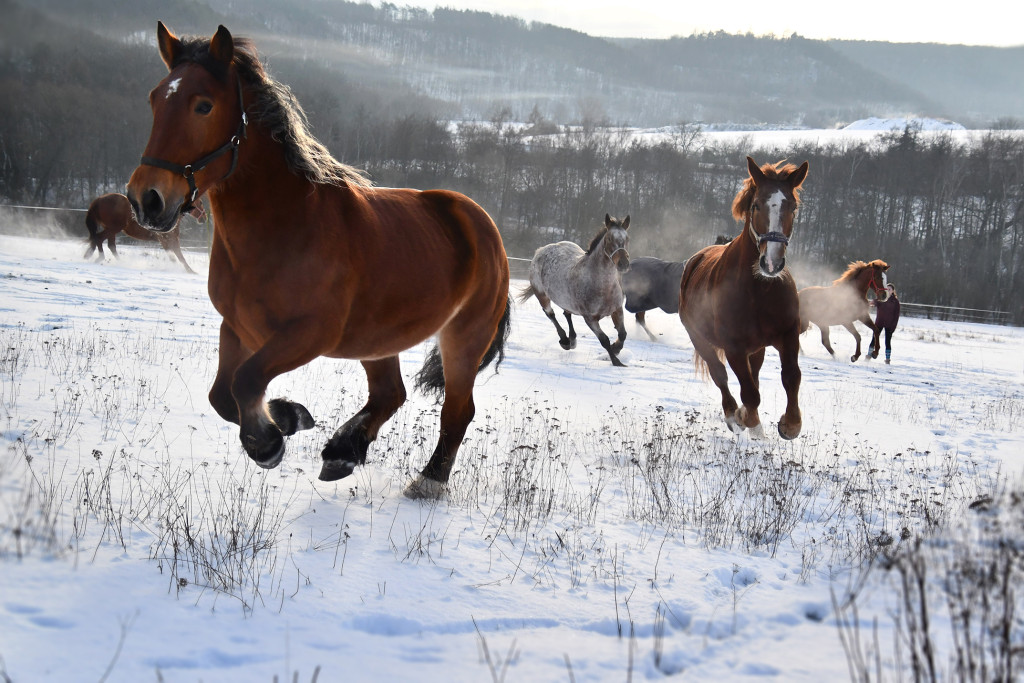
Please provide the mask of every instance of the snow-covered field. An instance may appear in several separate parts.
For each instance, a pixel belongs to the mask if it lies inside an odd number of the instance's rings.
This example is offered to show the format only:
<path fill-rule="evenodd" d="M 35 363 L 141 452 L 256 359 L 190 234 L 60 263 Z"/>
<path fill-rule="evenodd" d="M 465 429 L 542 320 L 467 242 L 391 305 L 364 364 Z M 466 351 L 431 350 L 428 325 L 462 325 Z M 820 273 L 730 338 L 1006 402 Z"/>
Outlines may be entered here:
<path fill-rule="evenodd" d="M 189 276 L 159 250 L 123 247 L 120 262 L 84 263 L 78 243 L 0 236 L 0 679 L 16 681 L 475 681 L 716 680 L 836 681 L 849 676 L 841 634 L 861 636 L 860 654 L 896 680 L 896 666 L 910 667 L 901 593 L 896 570 L 865 572 L 867 558 L 936 533 L 944 542 L 926 544 L 936 584 L 950 552 L 1011 515 L 1019 535 L 1021 454 L 1024 446 L 1024 329 L 904 319 L 894 339 L 893 363 L 847 361 L 854 342 L 841 328 L 832 333 L 838 356 L 832 360 L 811 331 L 803 339 L 803 435 L 785 443 L 773 431 L 784 404 L 776 353 L 769 352 L 762 374 L 764 441 L 727 432 L 714 386 L 694 375 L 691 346 L 678 319 L 652 311 L 647 323 L 662 335 L 656 344 L 630 322 L 622 368 L 613 368 L 594 337 L 582 332 L 577 350 L 564 352 L 535 300 L 516 308 L 506 361 L 496 375 L 488 369 L 478 379 L 477 412 L 446 499 L 433 503 L 408 501 L 400 493 L 434 446 L 438 408 L 416 393 L 371 446 L 370 463 L 339 483 L 316 481 L 323 441 L 365 401 L 365 383 L 358 363 L 321 360 L 273 382 L 271 392 L 304 402 L 317 420 L 316 428 L 290 438 L 283 466 L 267 473 L 246 460 L 235 428 L 214 415 L 205 398 L 216 367 L 218 318 L 206 297 L 203 256 L 188 254 L 200 276 Z M 936 593 L 930 617 L 938 664 L 948 671 L 954 640 L 946 598 Z M 402 356 L 408 383 L 424 355 L 419 346 Z M 1020 640 L 1020 610 L 1012 618 L 1014 639 Z"/>

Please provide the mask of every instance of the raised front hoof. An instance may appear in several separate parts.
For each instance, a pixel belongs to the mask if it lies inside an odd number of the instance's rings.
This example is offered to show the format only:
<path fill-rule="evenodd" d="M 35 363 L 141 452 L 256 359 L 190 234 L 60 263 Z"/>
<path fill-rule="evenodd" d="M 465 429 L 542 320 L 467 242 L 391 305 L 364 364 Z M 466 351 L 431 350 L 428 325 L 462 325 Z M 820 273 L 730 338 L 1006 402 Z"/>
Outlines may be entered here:
<path fill-rule="evenodd" d="M 342 479 L 352 474 L 356 466 L 356 463 L 340 460 L 325 460 L 322 465 L 321 471 L 318 477 L 320 481 L 330 482 Z"/>
<path fill-rule="evenodd" d="M 786 440 L 791 440 L 798 437 L 802 428 L 802 421 L 798 420 L 790 422 L 784 414 L 779 422 L 778 427 L 779 435 Z"/>
<path fill-rule="evenodd" d="M 420 474 L 412 481 L 406 487 L 404 494 L 407 498 L 415 500 L 435 500 L 440 498 L 447 493 L 448 487 L 447 483 L 440 482 L 426 477 Z"/>
<path fill-rule="evenodd" d="M 728 429 L 734 434 L 740 434 L 745 430 L 745 426 L 738 420 L 735 415 L 727 415 L 725 419 Z"/>
<path fill-rule="evenodd" d="M 253 460 L 258 466 L 264 469 L 272 469 L 277 467 L 282 461 L 285 449 L 284 437 L 274 428 L 272 432 L 265 438 L 261 439 L 254 435 L 242 436 L 242 444 L 249 458 Z"/>
<path fill-rule="evenodd" d="M 299 431 L 309 429 L 315 426 L 315 422 L 308 410 L 302 405 L 279 397 L 268 402 L 268 409 L 272 419 L 284 436 L 290 436 Z"/>
<path fill-rule="evenodd" d="M 571 350 L 576 348 L 577 342 L 576 338 L 567 338 L 559 341 L 560 346 L 565 350 Z"/>

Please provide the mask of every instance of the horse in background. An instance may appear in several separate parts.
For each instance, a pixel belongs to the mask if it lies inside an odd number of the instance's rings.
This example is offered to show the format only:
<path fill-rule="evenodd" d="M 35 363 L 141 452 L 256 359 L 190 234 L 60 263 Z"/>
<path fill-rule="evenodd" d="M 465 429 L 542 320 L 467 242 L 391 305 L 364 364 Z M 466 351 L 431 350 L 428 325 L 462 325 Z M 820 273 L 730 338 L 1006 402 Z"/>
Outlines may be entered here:
<path fill-rule="evenodd" d="M 631 261 L 629 270 L 622 274 L 621 284 L 625 299 L 624 310 L 635 314 L 636 323 L 644 329 L 653 342 L 658 339 L 646 325 L 645 315 L 646 311 L 658 308 L 669 314 L 677 314 L 679 309 L 679 288 L 682 275 L 686 262 L 671 262 L 652 257 L 639 257 Z"/>
<path fill-rule="evenodd" d="M 93 252 L 98 250 L 97 262 L 104 259 L 103 242 L 107 241 L 111 253 L 118 258 L 115 238 L 118 233 L 123 233 L 138 240 L 147 242 L 158 241 L 165 250 L 174 254 L 188 273 L 195 273 L 187 263 L 180 248 L 180 235 L 177 224 L 169 231 L 165 233 L 154 232 L 143 227 L 137 221 L 128 198 L 121 193 L 110 193 L 99 196 L 92 201 L 87 211 L 85 220 L 89 235 L 88 240 L 89 246 L 83 257 L 88 258 Z M 200 203 L 189 212 L 198 220 L 205 220 L 205 213 Z"/>
<path fill-rule="evenodd" d="M 801 433 L 802 419 L 797 398 L 802 374 L 798 365 L 800 328 L 799 301 L 794 280 L 784 263 L 799 202 L 799 191 L 808 173 L 808 162 L 798 166 L 782 162 L 760 166 L 748 155 L 747 168 L 749 176 L 733 200 L 732 215 L 743 223 L 743 231 L 727 244 L 707 246 L 688 260 L 680 282 L 679 314 L 696 351 L 695 362 L 704 366 L 720 391 L 726 423 L 734 433 L 748 428 L 755 437 L 764 434 L 757 411 L 760 404 L 759 377 L 767 346 L 773 346 L 780 354 L 782 382 L 787 395 L 787 407 L 778 424 L 778 433 L 785 439 L 793 439 Z M 728 387 L 728 374 L 720 356 L 724 355 L 739 382 L 742 405 L 739 409 Z"/>
<path fill-rule="evenodd" d="M 880 331 L 871 318 L 869 308 L 869 293 L 879 297 L 885 297 L 885 285 L 883 274 L 890 266 L 885 262 L 877 259 L 870 262 L 856 261 L 849 264 L 845 272 L 828 287 L 812 286 L 799 290 L 800 303 L 801 333 L 807 331 L 812 323 L 818 326 L 823 346 L 834 357 L 835 353 L 830 343 L 830 326 L 843 325 L 856 340 L 856 349 L 850 360 L 855 363 L 861 356 L 861 336 L 853 323 L 859 321 L 872 330 L 872 341 L 869 347 L 869 358 L 877 358 Z"/>
<path fill-rule="evenodd" d="M 477 374 L 491 363 L 500 364 L 510 326 L 509 267 L 501 237 L 493 220 L 477 203 L 454 191 L 373 187 L 357 169 L 337 161 L 310 133 L 305 113 L 288 87 L 270 78 L 251 40 L 235 37 L 222 25 L 212 37 L 179 38 L 158 22 L 156 43 L 168 73 L 150 93 L 153 126 L 140 163 L 128 182 L 126 193 L 142 225 L 162 233 L 173 229 L 181 215 L 206 193 L 214 222 L 208 288 L 211 301 L 221 316 L 218 369 L 208 399 L 220 417 L 239 426 L 240 442 L 250 459 L 265 470 L 277 467 L 284 457 L 285 438 L 316 423 L 302 404 L 283 398 L 266 401 L 266 390 L 274 378 L 323 356 L 360 360 L 368 381 L 367 403 L 335 432 L 322 449 L 321 481 L 334 481 L 350 475 L 367 457 L 370 442 L 407 399 L 398 353 L 437 336 L 416 379 L 416 386 L 442 396 L 437 444 L 419 475 L 404 490 L 410 498 L 442 496 L 475 409 L 473 391 Z"/>
<path fill-rule="evenodd" d="M 528 287 L 520 294 L 519 301 L 524 302 L 535 295 L 545 313 L 556 329 L 561 347 L 568 350 L 576 347 L 576 334 L 572 321 L 572 314 L 581 316 L 610 356 L 613 366 L 624 366 L 618 357 L 626 338 L 624 319 L 621 274 L 629 270 L 630 262 L 627 248 L 630 219 L 628 215 L 621 221 L 606 214 L 603 227 L 592 240 L 586 252 L 575 243 L 566 241 L 546 245 L 537 249 L 531 262 Z M 599 325 L 600 318 L 611 317 L 618 335 L 616 343 L 612 344 Z M 552 307 L 552 302 L 562 308 L 569 330 L 568 336 L 559 323 Z"/>

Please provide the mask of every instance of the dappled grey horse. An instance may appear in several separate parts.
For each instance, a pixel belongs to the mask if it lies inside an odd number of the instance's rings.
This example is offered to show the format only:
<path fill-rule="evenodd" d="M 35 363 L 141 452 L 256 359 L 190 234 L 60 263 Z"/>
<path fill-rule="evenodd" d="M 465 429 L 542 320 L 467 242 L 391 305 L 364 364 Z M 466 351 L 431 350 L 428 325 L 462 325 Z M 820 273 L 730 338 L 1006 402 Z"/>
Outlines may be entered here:
<path fill-rule="evenodd" d="M 620 221 L 606 214 L 604 225 L 592 241 L 586 253 L 576 243 L 564 241 L 544 246 L 536 251 L 530 266 L 530 284 L 519 297 L 520 303 L 535 295 L 546 314 L 555 326 L 561 347 L 567 350 L 576 347 L 576 336 L 571 316 L 575 314 L 582 317 L 607 351 L 614 366 L 623 366 L 617 355 L 621 350 L 626 337 L 624 325 L 623 296 L 620 277 L 631 267 L 627 250 L 628 240 L 629 215 Z M 619 336 L 613 345 L 599 326 L 599 319 L 611 316 Z M 562 308 L 568 325 L 568 336 L 559 324 L 552 307 L 552 302 Z"/>
<path fill-rule="evenodd" d="M 652 257 L 641 257 L 631 261 L 629 271 L 622 275 L 622 287 L 625 298 L 625 310 L 635 314 L 636 321 L 647 333 L 652 341 L 657 341 L 656 337 L 646 325 L 645 316 L 646 311 L 658 308 L 670 314 L 678 314 L 679 304 L 680 282 L 686 262 L 671 262 Z"/>

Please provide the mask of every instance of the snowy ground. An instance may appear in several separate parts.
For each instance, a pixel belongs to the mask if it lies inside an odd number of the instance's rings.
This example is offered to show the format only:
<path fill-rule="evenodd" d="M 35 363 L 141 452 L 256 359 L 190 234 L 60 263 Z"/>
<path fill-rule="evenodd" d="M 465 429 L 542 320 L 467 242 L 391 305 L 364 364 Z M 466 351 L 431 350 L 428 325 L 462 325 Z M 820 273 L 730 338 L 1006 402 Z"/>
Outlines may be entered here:
<path fill-rule="evenodd" d="M 803 337 L 803 435 L 788 443 L 773 434 L 784 405 L 776 355 L 770 351 L 762 373 L 762 415 L 769 437 L 759 442 L 726 431 L 714 387 L 694 375 L 691 346 L 677 318 L 651 312 L 648 324 L 662 334 L 657 344 L 632 325 L 622 359 L 629 367 L 613 368 L 595 339 L 582 333 L 577 350 L 563 352 L 535 300 L 516 308 L 506 364 L 478 379 L 477 413 L 446 499 L 434 504 L 408 501 L 400 492 L 434 445 L 438 408 L 415 394 L 371 448 L 370 463 L 348 479 L 328 484 L 317 481 L 319 451 L 325 440 L 365 399 L 365 383 L 357 363 L 321 360 L 272 383 L 271 393 L 300 400 L 314 413 L 318 427 L 290 438 L 283 466 L 267 473 L 249 463 L 237 443 L 237 429 L 216 417 L 205 398 L 215 370 L 218 319 L 206 296 L 204 275 L 189 276 L 158 250 L 123 247 L 120 262 L 84 263 L 77 243 L 0 236 L 0 677 L 16 681 L 245 681 L 298 680 L 575 681 L 647 679 L 823 681 L 849 676 L 832 595 L 843 601 L 873 549 L 974 519 L 969 504 L 1020 487 L 1020 455 L 1024 441 L 1024 329 L 905 319 L 894 340 L 893 364 L 847 361 L 854 342 L 839 328 L 832 335 L 839 358 L 831 359 L 812 332 Z M 896 598 L 888 576 L 870 573 L 857 591 L 861 636 L 870 642 L 875 618 L 883 667 L 893 672 Z M 948 644 L 949 617 L 940 604 L 932 614 L 936 640 Z M 402 356 L 408 381 L 424 356 L 421 346 Z M 202 255 L 188 254 L 193 267 L 205 274 Z"/>

